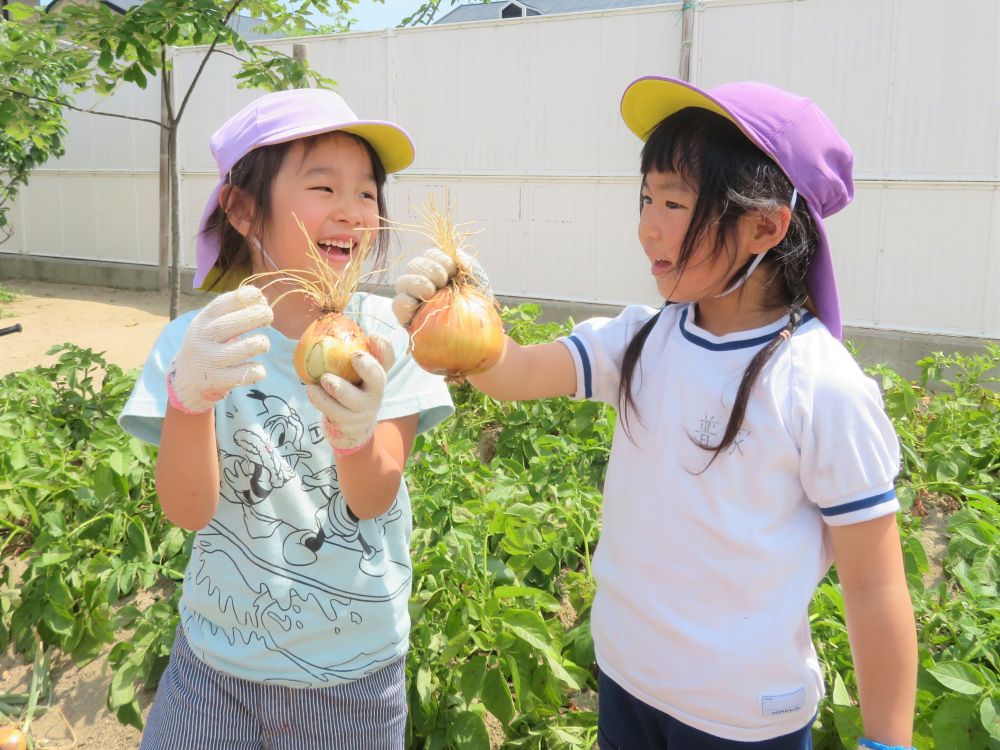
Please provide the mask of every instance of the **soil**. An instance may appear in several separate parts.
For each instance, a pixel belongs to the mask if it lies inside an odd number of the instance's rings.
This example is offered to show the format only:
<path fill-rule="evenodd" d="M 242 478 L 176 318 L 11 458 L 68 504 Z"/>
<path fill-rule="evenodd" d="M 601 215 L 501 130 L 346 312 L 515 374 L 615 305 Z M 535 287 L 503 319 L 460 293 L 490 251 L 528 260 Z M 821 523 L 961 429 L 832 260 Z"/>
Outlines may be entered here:
<path fill-rule="evenodd" d="M 22 332 L 0 337 L 0 376 L 41 364 L 52 364 L 58 357 L 45 354 L 54 345 L 69 342 L 104 353 L 107 360 L 128 369 L 141 366 L 160 331 L 169 319 L 169 297 L 167 293 L 120 290 L 107 288 L 45 283 L 34 281 L 3 281 L 4 288 L 17 296 L 13 302 L 0 306 L 0 328 L 21 324 Z M 181 295 L 181 312 L 204 305 L 203 298 L 193 295 Z"/>

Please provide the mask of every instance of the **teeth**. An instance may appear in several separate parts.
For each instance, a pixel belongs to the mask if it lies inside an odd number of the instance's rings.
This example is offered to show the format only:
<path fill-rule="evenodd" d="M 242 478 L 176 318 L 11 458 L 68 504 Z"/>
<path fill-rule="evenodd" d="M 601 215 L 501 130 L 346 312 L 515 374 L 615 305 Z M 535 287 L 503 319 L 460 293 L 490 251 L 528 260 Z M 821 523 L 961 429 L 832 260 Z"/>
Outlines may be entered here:
<path fill-rule="evenodd" d="M 320 241 L 318 244 L 325 246 L 332 247 L 336 247 L 343 250 L 350 250 L 352 246 L 351 240 L 330 240 L 328 241 Z"/>

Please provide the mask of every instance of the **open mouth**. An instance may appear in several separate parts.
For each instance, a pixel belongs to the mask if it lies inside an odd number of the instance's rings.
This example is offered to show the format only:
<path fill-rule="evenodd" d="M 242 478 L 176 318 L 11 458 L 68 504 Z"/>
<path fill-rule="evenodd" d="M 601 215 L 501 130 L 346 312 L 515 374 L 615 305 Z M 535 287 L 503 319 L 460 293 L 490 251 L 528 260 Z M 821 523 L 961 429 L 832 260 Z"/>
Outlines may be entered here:
<path fill-rule="evenodd" d="M 654 276 L 662 275 L 670 271 L 673 265 L 670 261 L 662 260 L 655 260 L 652 264 L 652 272 Z"/>
<path fill-rule="evenodd" d="M 326 239 L 317 241 L 317 246 L 327 257 L 338 260 L 342 260 L 349 259 L 356 243 L 350 239 Z"/>

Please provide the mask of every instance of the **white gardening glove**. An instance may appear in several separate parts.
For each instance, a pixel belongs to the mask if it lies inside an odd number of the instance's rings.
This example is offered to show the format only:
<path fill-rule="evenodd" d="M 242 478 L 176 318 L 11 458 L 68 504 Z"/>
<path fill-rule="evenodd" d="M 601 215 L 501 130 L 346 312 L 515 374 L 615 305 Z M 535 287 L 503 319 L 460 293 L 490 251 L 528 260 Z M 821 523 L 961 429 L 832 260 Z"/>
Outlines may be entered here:
<path fill-rule="evenodd" d="M 323 417 L 324 432 L 337 455 L 345 455 L 357 451 L 370 441 L 373 434 L 387 379 L 387 372 L 394 362 L 394 352 L 391 344 L 385 337 L 371 333 L 368 337 L 371 354 L 365 351 L 357 352 L 352 356 L 352 365 L 362 381 L 361 386 L 355 386 L 344 378 L 328 373 L 319 378 L 321 383 L 307 386 L 307 396 Z"/>
<path fill-rule="evenodd" d="M 393 312 L 401 325 L 407 327 L 421 303 L 429 299 L 457 273 L 456 263 L 444 252 L 437 247 L 426 250 L 422 255 L 412 259 L 407 265 L 404 274 L 398 277 L 395 283 L 396 294 L 392 303 Z M 489 280 L 481 266 L 473 257 L 459 250 L 461 261 L 473 276 L 477 285 L 487 296 L 492 297 L 492 292 Z"/>
<path fill-rule="evenodd" d="M 248 360 L 269 350 L 269 340 L 263 333 L 239 338 L 243 334 L 272 323 L 273 314 L 263 293 L 257 287 L 245 286 L 220 295 L 201 310 L 191 323 L 178 352 L 168 368 L 167 381 L 170 403 L 182 412 L 193 414 L 207 412 L 233 388 L 256 383 L 266 375 L 262 364 Z"/>

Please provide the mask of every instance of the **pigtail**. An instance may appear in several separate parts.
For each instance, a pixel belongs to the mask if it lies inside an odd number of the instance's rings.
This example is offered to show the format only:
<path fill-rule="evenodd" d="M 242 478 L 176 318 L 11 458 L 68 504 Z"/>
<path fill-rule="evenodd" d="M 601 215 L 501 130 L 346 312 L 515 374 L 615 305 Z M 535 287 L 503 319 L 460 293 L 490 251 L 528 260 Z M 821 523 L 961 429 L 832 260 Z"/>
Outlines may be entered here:
<path fill-rule="evenodd" d="M 663 309 L 662 308 L 647 321 L 643 325 L 632 338 L 627 346 L 623 356 L 618 398 L 619 408 L 621 413 L 623 428 L 627 436 L 632 440 L 629 428 L 629 421 L 630 413 L 638 415 L 638 411 L 633 394 L 632 384 L 644 344 L 655 326 Z"/>
<path fill-rule="evenodd" d="M 780 346 L 789 341 L 803 321 L 803 307 L 796 305 L 791 310 L 788 323 L 753 357 L 743 374 L 725 432 L 719 443 L 714 446 L 702 445 L 713 454 L 709 462 L 699 474 L 707 470 L 721 453 L 727 449 L 735 442 L 743 423 L 750 396 L 762 370 Z"/>

